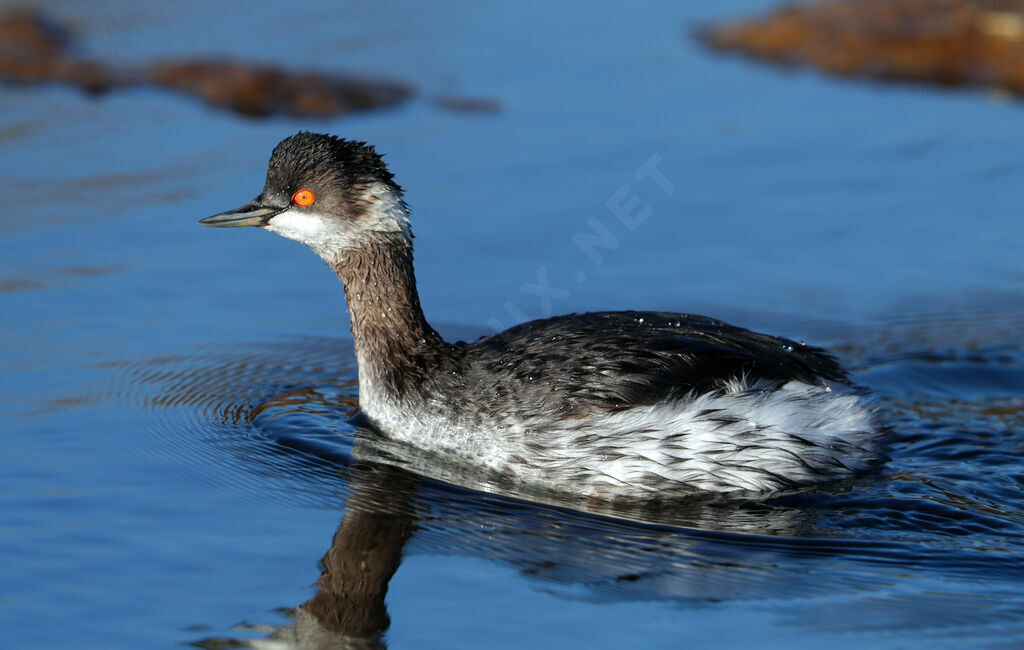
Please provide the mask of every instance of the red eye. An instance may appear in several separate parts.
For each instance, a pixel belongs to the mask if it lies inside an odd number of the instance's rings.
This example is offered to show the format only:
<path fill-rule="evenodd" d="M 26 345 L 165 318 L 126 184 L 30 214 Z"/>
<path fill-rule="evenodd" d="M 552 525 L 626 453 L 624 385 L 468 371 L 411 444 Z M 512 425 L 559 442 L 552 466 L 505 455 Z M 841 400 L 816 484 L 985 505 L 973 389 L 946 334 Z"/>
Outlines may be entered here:
<path fill-rule="evenodd" d="M 315 195 L 310 189 L 300 189 L 294 193 L 291 199 L 293 203 L 299 206 L 307 206 L 312 205 L 315 201 Z"/>

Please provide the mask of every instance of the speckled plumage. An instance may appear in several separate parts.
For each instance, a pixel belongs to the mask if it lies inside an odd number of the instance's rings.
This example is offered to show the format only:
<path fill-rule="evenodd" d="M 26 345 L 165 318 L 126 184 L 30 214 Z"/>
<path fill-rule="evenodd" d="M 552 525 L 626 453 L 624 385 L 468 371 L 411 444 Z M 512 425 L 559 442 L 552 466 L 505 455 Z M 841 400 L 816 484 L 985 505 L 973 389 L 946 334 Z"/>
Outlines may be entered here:
<path fill-rule="evenodd" d="M 835 359 L 820 349 L 739 328 L 702 316 L 645 312 L 612 312 L 571 315 L 525 323 L 471 343 L 446 344 L 427 322 L 420 307 L 413 270 L 408 213 L 399 188 L 377 154 L 364 144 L 303 132 L 280 143 L 271 157 L 265 190 L 249 207 L 205 220 L 212 225 L 237 225 L 238 215 L 267 214 L 265 228 L 308 245 L 332 267 L 345 286 L 359 366 L 360 406 L 369 421 L 384 435 L 456 462 L 483 467 L 524 483 L 587 496 L 669 496 L 696 490 L 770 492 L 856 475 L 880 461 L 881 428 L 873 406 L 851 383 Z M 299 189 L 312 189 L 318 198 L 312 206 L 290 205 L 288 198 Z"/>

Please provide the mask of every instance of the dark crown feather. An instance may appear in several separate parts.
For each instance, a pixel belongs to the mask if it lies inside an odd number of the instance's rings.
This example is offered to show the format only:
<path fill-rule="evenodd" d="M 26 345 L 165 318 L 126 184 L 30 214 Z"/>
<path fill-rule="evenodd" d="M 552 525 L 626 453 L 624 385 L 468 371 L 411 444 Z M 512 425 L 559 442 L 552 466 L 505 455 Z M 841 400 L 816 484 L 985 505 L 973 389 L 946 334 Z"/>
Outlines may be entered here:
<path fill-rule="evenodd" d="M 342 183 L 347 186 L 376 181 L 384 182 L 401 192 L 401 187 L 395 183 L 393 174 L 389 171 L 381 156 L 373 146 L 361 141 L 351 140 L 327 134 L 321 134 L 302 131 L 281 141 L 275 148 L 268 164 L 267 183 L 268 187 L 286 188 L 297 182 L 313 178 Z"/>

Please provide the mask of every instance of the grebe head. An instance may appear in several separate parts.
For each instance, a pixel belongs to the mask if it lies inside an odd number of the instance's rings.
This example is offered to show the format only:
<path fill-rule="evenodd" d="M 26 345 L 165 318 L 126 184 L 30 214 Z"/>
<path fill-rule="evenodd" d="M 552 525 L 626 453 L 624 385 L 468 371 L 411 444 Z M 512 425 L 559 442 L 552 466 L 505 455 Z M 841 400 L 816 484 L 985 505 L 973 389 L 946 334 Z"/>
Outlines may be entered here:
<path fill-rule="evenodd" d="M 380 156 L 371 145 L 327 135 L 301 132 L 278 143 L 270 158 L 265 187 L 260 195 L 244 207 L 202 219 L 201 224 L 218 227 L 258 226 L 307 245 L 329 262 L 342 261 L 347 251 L 376 243 L 394 243 L 410 245 L 411 239 L 407 209 L 402 198 L 402 192 Z"/>

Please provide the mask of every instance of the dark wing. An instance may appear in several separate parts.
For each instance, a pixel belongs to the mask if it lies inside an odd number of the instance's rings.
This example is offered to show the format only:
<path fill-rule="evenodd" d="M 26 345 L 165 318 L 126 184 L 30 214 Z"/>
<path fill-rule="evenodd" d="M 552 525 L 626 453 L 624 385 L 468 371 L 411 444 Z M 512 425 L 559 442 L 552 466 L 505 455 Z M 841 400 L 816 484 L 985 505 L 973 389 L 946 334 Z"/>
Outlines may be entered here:
<path fill-rule="evenodd" d="M 525 323 L 469 344 L 459 343 L 464 353 L 464 374 L 468 386 L 487 384 L 483 402 L 497 405 L 513 396 L 536 401 L 536 406 L 569 413 L 584 405 L 618 408 L 656 403 L 672 396 L 713 390 L 738 377 L 784 381 L 796 380 L 812 384 L 848 383 L 847 375 L 832 356 L 820 349 L 778 337 L 757 333 L 702 316 L 648 312 L 606 312 L 570 315 Z"/>

